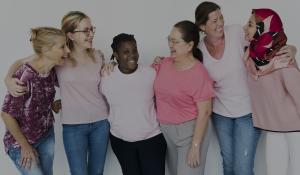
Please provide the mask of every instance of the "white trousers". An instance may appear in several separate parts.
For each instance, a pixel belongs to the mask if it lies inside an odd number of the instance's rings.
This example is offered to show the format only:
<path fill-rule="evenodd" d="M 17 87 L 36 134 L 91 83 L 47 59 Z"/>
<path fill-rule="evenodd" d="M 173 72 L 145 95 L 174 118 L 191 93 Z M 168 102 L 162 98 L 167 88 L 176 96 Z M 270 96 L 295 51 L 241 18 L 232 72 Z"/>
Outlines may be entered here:
<path fill-rule="evenodd" d="M 266 158 L 267 174 L 270 175 L 299 175 L 300 173 L 300 132 L 276 133 L 278 132 L 267 132 L 266 135 Z"/>

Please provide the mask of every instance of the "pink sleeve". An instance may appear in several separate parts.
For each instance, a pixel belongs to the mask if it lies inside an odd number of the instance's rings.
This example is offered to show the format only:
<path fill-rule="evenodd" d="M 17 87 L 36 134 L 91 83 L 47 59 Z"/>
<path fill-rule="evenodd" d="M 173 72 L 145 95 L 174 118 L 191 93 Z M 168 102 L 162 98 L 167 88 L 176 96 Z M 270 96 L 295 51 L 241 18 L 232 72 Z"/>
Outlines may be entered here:
<path fill-rule="evenodd" d="M 158 73 L 161 67 L 161 66 L 170 61 L 172 61 L 172 58 L 170 57 L 163 57 L 163 58 L 159 64 L 152 63 L 151 67 L 155 69 L 156 73 Z"/>
<path fill-rule="evenodd" d="M 153 63 L 152 62 L 151 67 L 155 69 L 156 73 L 159 72 L 161 62 L 160 64 L 158 64 Z"/>
<path fill-rule="evenodd" d="M 298 69 L 298 68 L 294 67 L 296 68 L 288 68 L 280 70 L 282 71 L 283 82 L 286 89 L 289 95 L 290 95 L 294 102 L 297 110 L 299 115 L 300 113 L 300 92 L 299 88 L 300 82 L 300 78 L 299 78 L 300 73 Z"/>
<path fill-rule="evenodd" d="M 192 95 L 193 97 L 194 102 L 204 101 L 209 99 L 215 96 L 215 94 L 213 86 L 213 81 L 209 75 L 206 69 L 203 66 L 203 69 L 200 74 L 199 74 L 194 86 Z"/>

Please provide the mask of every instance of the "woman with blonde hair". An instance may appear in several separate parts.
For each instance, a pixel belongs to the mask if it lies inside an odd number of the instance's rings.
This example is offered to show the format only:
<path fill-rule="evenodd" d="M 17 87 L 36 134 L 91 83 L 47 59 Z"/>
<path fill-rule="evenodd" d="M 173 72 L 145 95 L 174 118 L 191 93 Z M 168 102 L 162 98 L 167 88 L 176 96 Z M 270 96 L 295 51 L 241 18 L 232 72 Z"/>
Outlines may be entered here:
<path fill-rule="evenodd" d="M 100 77 L 99 72 L 105 60 L 101 51 L 93 49 L 93 41 L 95 30 L 90 18 L 82 12 L 78 11 L 71 11 L 64 16 L 61 22 L 62 30 L 67 36 L 67 43 L 71 51 L 70 56 L 66 61 L 64 65 L 56 67 L 56 71 L 60 87 L 61 103 L 61 121 L 63 125 L 63 141 L 70 169 L 72 175 L 95 175 L 103 174 L 105 160 L 109 136 L 109 124 L 107 120 L 108 113 L 106 104 L 101 93 L 97 90 L 100 82 Z M 6 79 L 6 83 L 10 92 L 16 95 L 20 94 L 15 90 L 24 90 L 20 86 L 15 86 L 15 80 L 11 79 L 9 73 Z M 23 62 L 12 65 L 11 72 L 17 67 Z"/>
<path fill-rule="evenodd" d="M 57 78 L 53 67 L 64 63 L 64 59 L 67 58 L 69 50 L 66 44 L 66 38 L 63 32 L 59 29 L 48 27 L 38 27 L 31 30 L 31 42 L 35 53 L 27 63 L 19 67 L 13 75 L 13 77 L 21 80 L 27 90 L 20 97 L 14 97 L 9 94 L 6 95 L 3 103 L 1 115 L 7 130 L 4 137 L 4 143 L 6 151 L 22 175 L 53 175 L 54 141 L 54 133 L 53 126 L 54 120 L 51 108 L 55 94 L 55 85 L 57 85 Z"/>

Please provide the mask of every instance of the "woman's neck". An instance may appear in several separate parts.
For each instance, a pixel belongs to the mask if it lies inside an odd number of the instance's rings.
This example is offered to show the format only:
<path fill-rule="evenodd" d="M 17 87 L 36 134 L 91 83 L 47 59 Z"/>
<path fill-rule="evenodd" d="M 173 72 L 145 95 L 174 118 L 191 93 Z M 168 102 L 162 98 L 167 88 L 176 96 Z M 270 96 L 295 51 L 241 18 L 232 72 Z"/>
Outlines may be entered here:
<path fill-rule="evenodd" d="M 206 36 L 204 39 L 204 41 L 206 45 L 206 46 L 215 48 L 216 47 L 220 46 L 220 45 L 225 43 L 224 40 L 225 42 L 224 36 L 220 37 L 210 37 Z"/>
<path fill-rule="evenodd" d="M 205 37 L 204 40 L 206 47 L 210 55 L 215 59 L 220 60 L 223 56 L 225 49 L 225 40 L 224 35 L 223 37 L 213 38 Z"/>
<path fill-rule="evenodd" d="M 36 56 L 33 60 L 28 63 L 39 73 L 42 74 L 48 74 L 55 65 L 56 64 L 54 64 L 46 58 L 42 56 Z"/>
<path fill-rule="evenodd" d="M 197 61 L 197 59 L 191 54 L 186 55 L 188 56 L 177 57 L 174 59 L 173 66 L 176 70 L 186 70 L 192 67 Z"/>
<path fill-rule="evenodd" d="M 121 73 L 126 74 L 131 74 L 135 72 L 138 68 L 138 64 L 135 69 L 124 69 L 119 66 L 121 65 L 118 65 L 118 69 L 119 69 Z"/>

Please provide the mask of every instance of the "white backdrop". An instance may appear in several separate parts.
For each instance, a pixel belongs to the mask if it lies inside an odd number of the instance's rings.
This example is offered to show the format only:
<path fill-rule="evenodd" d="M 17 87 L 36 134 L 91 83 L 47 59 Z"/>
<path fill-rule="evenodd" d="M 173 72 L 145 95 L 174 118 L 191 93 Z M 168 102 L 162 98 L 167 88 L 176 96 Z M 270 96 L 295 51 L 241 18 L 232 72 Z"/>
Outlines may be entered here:
<path fill-rule="evenodd" d="M 60 21 L 63 15 L 71 10 L 80 10 L 90 16 L 97 29 L 94 41 L 95 48 L 99 48 L 104 52 L 106 59 L 110 59 L 111 51 L 110 46 L 113 36 L 123 32 L 134 34 L 137 40 L 140 54 L 140 61 L 148 65 L 156 55 L 169 55 L 166 38 L 173 24 L 181 20 L 188 19 L 194 21 L 194 10 L 201 1 L 191 0 L 53 0 L 49 1 L 43 0 L 1 0 L 0 5 L 0 20 L 1 24 L 0 35 L 1 56 L 0 75 L 1 81 L 3 79 L 8 68 L 15 60 L 26 56 L 33 53 L 29 41 L 29 32 L 31 27 L 42 26 L 51 26 L 60 27 Z M 288 43 L 292 44 L 298 47 L 300 46 L 298 12 L 300 5 L 300 1 L 292 0 L 253 0 L 249 1 L 229 0 L 218 0 L 217 2 L 222 8 L 226 24 L 245 24 L 248 19 L 252 8 L 260 8 L 265 7 L 272 8 L 278 12 L 282 18 L 285 26 L 285 30 L 289 38 Z M 56 148 L 54 170 L 55 174 L 60 175 L 68 175 L 68 167 L 62 143 L 61 125 L 59 121 L 59 115 L 57 115 L 55 127 L 56 135 Z M 206 175 L 221 175 L 221 162 L 218 145 L 213 132 L 213 138 L 209 149 L 206 172 Z M 18 174 L 13 164 L 5 153 L 2 142 L 0 145 L 0 174 L 7 175 L 13 175 Z M 258 175 L 265 175 L 264 148 L 264 135 L 262 135 L 258 148 L 255 166 L 255 170 Z M 105 169 L 105 175 L 122 175 L 117 160 L 109 148 Z M 0 102 L 2 103 L 6 89 L 2 81 L 0 89 Z M 2 140 L 5 129 L 3 122 L 0 122 L 0 136 Z"/>

